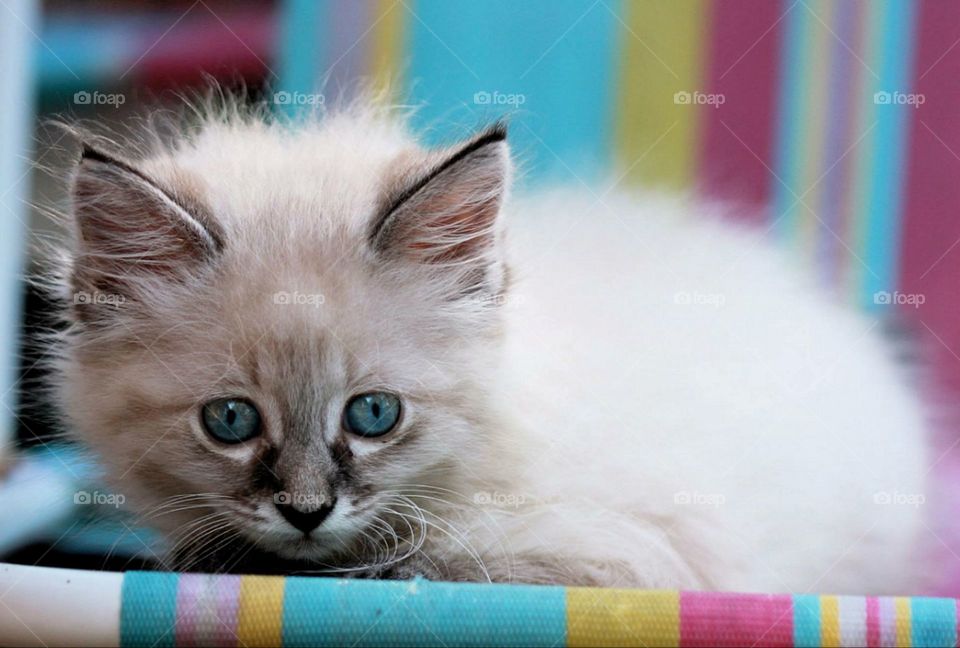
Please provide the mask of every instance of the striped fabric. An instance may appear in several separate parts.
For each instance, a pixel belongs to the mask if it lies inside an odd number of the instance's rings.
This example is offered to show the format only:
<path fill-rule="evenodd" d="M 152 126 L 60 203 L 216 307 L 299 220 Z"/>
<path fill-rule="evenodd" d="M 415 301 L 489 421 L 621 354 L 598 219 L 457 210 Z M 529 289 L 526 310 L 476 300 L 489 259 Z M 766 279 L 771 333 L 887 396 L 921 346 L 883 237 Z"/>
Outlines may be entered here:
<path fill-rule="evenodd" d="M 958 600 L 930 598 L 739 594 L 445 583 L 422 581 L 375 581 L 293 577 L 233 576 L 130 572 L 124 576 L 120 629 L 121 646 L 132 646 L 565 646 L 957 646 Z"/>

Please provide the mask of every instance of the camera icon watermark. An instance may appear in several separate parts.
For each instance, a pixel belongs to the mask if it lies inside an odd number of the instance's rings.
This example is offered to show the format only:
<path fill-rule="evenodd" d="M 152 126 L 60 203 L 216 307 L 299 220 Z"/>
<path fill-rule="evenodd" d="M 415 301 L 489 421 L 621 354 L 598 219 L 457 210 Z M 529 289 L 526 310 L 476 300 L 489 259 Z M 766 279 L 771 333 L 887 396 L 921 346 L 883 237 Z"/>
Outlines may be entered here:
<path fill-rule="evenodd" d="M 926 498 L 924 494 L 916 493 L 902 493 L 896 490 L 891 491 L 878 491 L 873 496 L 873 500 L 875 504 L 884 506 L 889 505 L 911 506 L 917 508 L 925 504 Z"/>
<path fill-rule="evenodd" d="M 890 292 L 888 291 L 878 291 L 873 294 L 873 303 L 877 305 L 887 305 L 910 306 L 917 309 L 925 303 L 926 299 L 925 295 L 921 293 L 904 293 L 897 291 Z"/>
<path fill-rule="evenodd" d="M 308 93 L 284 91 L 278 91 L 273 94 L 273 103 L 280 105 L 303 106 L 321 106 L 325 104 L 325 95 L 321 93 Z"/>
<path fill-rule="evenodd" d="M 481 506 L 494 506 L 500 508 L 517 508 L 523 505 L 526 501 L 526 496 L 519 494 L 481 491 L 474 494 L 473 499 L 474 503 Z"/>
<path fill-rule="evenodd" d="M 99 292 L 99 291 L 90 292 L 82 291 L 78 291 L 73 294 L 73 303 L 76 305 L 97 305 L 120 306 L 126 302 L 126 297 L 120 294 Z"/>
<path fill-rule="evenodd" d="M 325 303 L 325 296 L 320 293 L 302 293 L 298 291 L 290 292 L 280 291 L 273 294 L 273 303 L 279 305 L 310 306 L 318 308 Z"/>
<path fill-rule="evenodd" d="M 519 93 L 505 93 L 498 91 L 488 92 L 490 91 L 479 91 L 473 94 L 473 102 L 475 105 L 510 106 L 516 108 L 526 103 L 527 98 L 525 94 Z"/>
<path fill-rule="evenodd" d="M 677 291 L 673 297 L 673 304 L 681 306 L 707 306 L 715 308 L 720 308 L 724 306 L 726 302 L 726 298 L 724 294 L 720 293 L 705 293 L 697 291 Z"/>
<path fill-rule="evenodd" d="M 722 93 L 705 93 L 698 91 L 678 91 L 673 96 L 673 103 L 676 105 L 704 105 L 718 108 L 725 103 L 727 97 Z"/>
<path fill-rule="evenodd" d="M 126 96 L 121 93 L 105 93 L 97 91 L 89 92 L 91 91 L 82 90 L 75 93 L 73 97 L 73 103 L 77 105 L 110 106 L 117 108 L 126 102 Z"/>
<path fill-rule="evenodd" d="M 74 493 L 73 501 L 75 505 L 79 505 L 86 506 L 90 505 L 103 506 L 112 506 L 117 509 L 124 504 L 126 500 L 124 494 L 114 493 L 103 493 L 99 491 L 90 492 L 81 490 Z"/>
<path fill-rule="evenodd" d="M 897 91 L 891 92 L 883 91 L 874 92 L 873 101 L 875 105 L 906 105 L 911 106 L 916 109 L 925 103 L 927 97 L 922 93 L 904 93 Z"/>
<path fill-rule="evenodd" d="M 480 294 L 470 297 L 472 301 L 483 306 L 496 307 L 500 307 L 509 304 L 520 304 L 525 301 L 523 295 L 513 295 L 505 293 L 499 293 L 497 294 Z"/>
<path fill-rule="evenodd" d="M 675 504 L 680 505 L 700 506 L 704 507 L 719 508 L 725 504 L 726 498 L 723 494 L 717 493 L 702 493 L 698 491 L 687 491 L 685 490 L 674 493 L 673 500 Z"/>
<path fill-rule="evenodd" d="M 328 504 L 328 499 L 321 495 L 309 493 L 291 493 L 287 491 L 280 491 L 275 493 L 273 499 L 275 504 L 281 506 L 290 506 L 301 509 L 310 510 L 316 510 Z"/>

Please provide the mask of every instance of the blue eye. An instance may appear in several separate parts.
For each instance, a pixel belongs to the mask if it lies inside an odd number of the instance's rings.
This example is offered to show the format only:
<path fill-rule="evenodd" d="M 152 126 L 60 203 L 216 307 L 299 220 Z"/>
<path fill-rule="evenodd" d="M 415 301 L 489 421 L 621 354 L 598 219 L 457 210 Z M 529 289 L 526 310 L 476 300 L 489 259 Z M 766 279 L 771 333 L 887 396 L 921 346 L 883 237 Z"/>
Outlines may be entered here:
<path fill-rule="evenodd" d="M 372 392 L 354 397 L 347 405 L 344 418 L 346 428 L 351 432 L 360 436 L 369 437 L 378 437 L 385 434 L 395 427 L 399 419 L 401 409 L 399 397 L 383 392 Z"/>
<path fill-rule="evenodd" d="M 222 443 L 235 444 L 244 442 L 258 435 L 261 429 L 261 418 L 259 412 L 253 404 L 241 399 L 225 398 L 212 401 L 204 405 L 202 409 L 202 422 L 207 432 L 214 438 Z"/>

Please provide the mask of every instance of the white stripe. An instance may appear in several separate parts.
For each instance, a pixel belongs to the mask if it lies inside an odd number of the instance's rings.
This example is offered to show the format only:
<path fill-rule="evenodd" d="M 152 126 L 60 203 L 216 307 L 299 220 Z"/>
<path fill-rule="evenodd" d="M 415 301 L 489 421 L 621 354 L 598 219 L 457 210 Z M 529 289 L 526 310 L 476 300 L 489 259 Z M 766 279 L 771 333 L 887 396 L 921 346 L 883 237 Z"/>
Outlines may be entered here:
<path fill-rule="evenodd" d="M 75 646 L 118 646 L 122 575 L 118 573 L 28 566 L 0 563 L 0 639 L 7 645 L 34 646 L 68 645 Z"/>
<path fill-rule="evenodd" d="M 893 597 L 879 597 L 880 633 L 880 645 L 886 647 L 892 647 L 896 646 L 896 618 L 895 603 Z"/>
<path fill-rule="evenodd" d="M 838 599 L 841 646 L 854 648 L 867 645 L 866 598 L 858 596 L 840 596 Z"/>

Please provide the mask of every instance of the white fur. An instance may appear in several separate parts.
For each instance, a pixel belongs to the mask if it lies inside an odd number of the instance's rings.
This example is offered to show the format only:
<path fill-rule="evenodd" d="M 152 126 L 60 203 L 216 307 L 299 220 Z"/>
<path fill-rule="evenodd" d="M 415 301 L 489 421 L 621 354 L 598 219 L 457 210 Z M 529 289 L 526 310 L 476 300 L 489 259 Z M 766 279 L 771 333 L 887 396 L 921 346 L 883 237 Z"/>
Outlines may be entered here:
<path fill-rule="evenodd" d="M 616 193 L 601 199 L 584 191 L 567 191 L 529 197 L 510 208 L 509 220 L 516 284 L 509 298 L 501 401 L 508 438 L 528 437 L 533 459 L 525 468 L 504 467 L 514 491 L 554 500 L 551 514 L 534 513 L 531 523 L 511 526 L 512 549 L 547 545 L 577 561 L 602 559 L 619 563 L 604 580 L 609 584 L 764 591 L 915 592 L 922 572 L 927 461 L 924 413 L 879 332 L 878 322 L 836 305 L 755 232 L 720 221 L 717 209 L 684 199 L 645 194 Z"/>
<path fill-rule="evenodd" d="M 478 574 L 464 568 L 461 577 L 599 585 L 794 592 L 913 593 L 920 583 L 927 463 L 924 413 L 873 320 L 836 305 L 758 233 L 721 219 L 721 210 L 686 198 L 616 191 L 599 197 L 586 190 L 542 192 L 509 202 L 497 230 L 505 229 L 505 248 L 481 260 L 506 257 L 513 285 L 504 295 L 450 301 L 451 267 L 377 262 L 365 248 L 370 221 L 383 191 L 443 157 L 419 149 L 395 122 L 378 114 L 345 112 L 295 131 L 233 117 L 210 120 L 199 134 L 145 156 L 139 168 L 171 187 L 186 178 L 224 230 L 224 251 L 215 274 L 163 289 L 163 278 L 142 282 L 141 310 L 115 327 L 71 332 L 61 367 L 61 397 L 74 428 L 104 459 L 114 480 L 139 512 L 153 510 L 179 491 L 153 492 L 166 473 L 199 492 L 211 493 L 252 466 L 254 452 L 216 451 L 198 428 L 196 409 L 209 394 L 223 395 L 223 381 L 256 400 L 265 417 L 277 419 L 278 395 L 311 380 L 317 401 L 316 457 L 339 433 L 339 413 L 352 392 L 386 386 L 407 398 L 402 435 L 419 424 L 421 445 L 382 471 L 380 485 L 414 497 L 428 533 L 415 544 L 427 562 L 482 564 Z M 260 521 L 242 530 L 248 539 L 282 555 L 326 556 L 325 550 L 296 545 L 268 499 L 252 503 Z M 279 308 L 270 297 L 280 291 L 325 294 L 324 308 Z M 342 518 L 352 502 L 344 502 L 329 533 L 342 543 L 365 531 Z M 261 385 L 247 388 L 241 366 L 252 354 L 260 365 Z M 356 456 L 368 457 L 391 444 L 350 438 Z M 293 361 L 314 365 L 309 375 L 289 373 Z M 285 430 L 273 429 L 264 438 L 282 444 Z M 131 402 L 138 417 L 123 424 Z M 184 402 L 180 413 L 160 406 Z"/>

